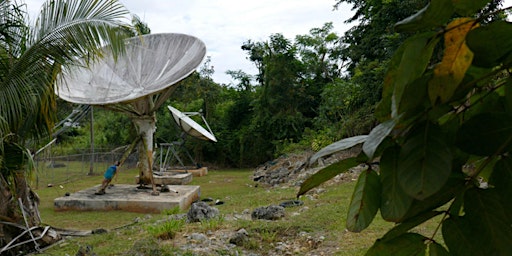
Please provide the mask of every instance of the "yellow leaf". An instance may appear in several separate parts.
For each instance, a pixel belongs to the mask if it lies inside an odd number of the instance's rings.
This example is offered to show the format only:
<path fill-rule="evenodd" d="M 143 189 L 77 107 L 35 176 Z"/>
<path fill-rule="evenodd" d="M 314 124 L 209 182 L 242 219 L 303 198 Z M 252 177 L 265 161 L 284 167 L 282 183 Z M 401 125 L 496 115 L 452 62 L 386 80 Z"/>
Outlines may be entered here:
<path fill-rule="evenodd" d="M 468 18 L 461 18 L 453 21 L 447 25 L 445 34 L 444 35 L 444 44 L 445 48 L 442 60 L 434 69 L 434 75 L 429 84 L 429 96 L 432 103 L 435 104 L 439 101 L 442 103 L 446 102 L 450 99 L 462 80 L 473 59 L 473 54 L 467 46 L 465 42 L 466 36 L 470 30 L 477 27 L 478 25 L 474 19 Z"/>

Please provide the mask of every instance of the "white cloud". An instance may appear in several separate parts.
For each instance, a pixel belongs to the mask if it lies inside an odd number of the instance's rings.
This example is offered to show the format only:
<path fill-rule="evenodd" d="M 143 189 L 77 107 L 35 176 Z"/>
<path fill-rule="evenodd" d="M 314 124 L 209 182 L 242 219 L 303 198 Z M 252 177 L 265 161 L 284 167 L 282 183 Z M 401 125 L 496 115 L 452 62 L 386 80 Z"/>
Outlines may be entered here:
<path fill-rule="evenodd" d="M 224 73 L 228 70 L 240 70 L 253 75 L 256 71 L 251 62 L 246 59 L 246 53 L 241 50 L 241 46 L 246 40 L 259 41 L 267 40 L 271 34 L 280 33 L 286 37 L 292 39 L 297 35 L 308 34 L 310 29 L 321 27 L 327 22 L 333 22 L 335 30 L 340 35 L 350 27 L 344 23 L 351 15 L 349 6 L 333 12 L 334 0 L 282 0 L 278 1 L 270 0 L 247 1 L 235 0 L 189 0 L 185 1 L 175 0 L 120 0 L 131 12 L 139 16 L 149 26 L 153 33 L 165 33 L 176 32 L 190 34 L 203 40 L 207 47 L 207 55 L 211 56 L 212 64 L 215 68 L 214 81 L 221 83 L 230 83 L 230 77 Z M 44 0 L 25 0 L 30 12 L 35 13 L 41 6 Z"/>

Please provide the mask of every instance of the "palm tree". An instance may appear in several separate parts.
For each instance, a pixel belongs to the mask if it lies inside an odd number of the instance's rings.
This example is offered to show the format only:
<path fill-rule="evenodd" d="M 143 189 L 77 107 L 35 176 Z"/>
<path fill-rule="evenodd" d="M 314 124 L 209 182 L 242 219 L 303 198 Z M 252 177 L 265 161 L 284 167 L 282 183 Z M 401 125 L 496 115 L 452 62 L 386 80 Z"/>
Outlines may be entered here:
<path fill-rule="evenodd" d="M 78 65 L 80 59 L 95 60 L 101 56 L 100 47 L 108 44 L 114 54 L 123 54 L 123 39 L 130 35 L 126 32 L 130 29 L 128 12 L 117 0 L 48 0 L 42 7 L 34 25 L 30 24 L 23 4 L 18 1 L 0 0 L 0 206 L 0 254 L 9 253 L 4 246 L 20 233 L 24 226 L 32 227 L 40 224 L 37 195 L 31 190 L 27 179 L 32 170 L 31 153 L 28 149 L 27 144 L 48 135 L 53 123 L 56 104 L 56 97 L 54 93 L 54 85 L 59 76 L 71 71 Z M 21 249 L 17 246 L 16 251 Z"/>

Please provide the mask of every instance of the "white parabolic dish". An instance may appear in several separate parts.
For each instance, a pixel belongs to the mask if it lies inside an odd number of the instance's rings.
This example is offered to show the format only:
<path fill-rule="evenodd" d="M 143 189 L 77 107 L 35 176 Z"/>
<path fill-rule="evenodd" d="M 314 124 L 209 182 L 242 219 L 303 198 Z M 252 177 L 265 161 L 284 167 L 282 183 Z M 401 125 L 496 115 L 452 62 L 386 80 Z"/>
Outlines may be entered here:
<path fill-rule="evenodd" d="M 212 141 L 217 142 L 217 140 L 215 136 L 185 114 L 175 108 L 171 106 L 168 106 L 169 111 L 170 110 L 174 120 L 183 131 L 192 136 L 204 140 L 208 140 Z"/>
<path fill-rule="evenodd" d="M 81 68 L 65 75 L 56 89 L 57 95 L 67 101 L 80 104 L 101 105 L 129 102 L 148 95 L 161 91 L 187 77 L 200 65 L 206 53 L 205 44 L 199 39 L 190 35 L 175 33 L 167 33 L 163 34 L 152 34 L 126 39 L 126 54 L 119 57 L 116 62 L 112 55 L 107 52 L 104 58 L 96 63 L 92 64 L 90 68 Z"/>

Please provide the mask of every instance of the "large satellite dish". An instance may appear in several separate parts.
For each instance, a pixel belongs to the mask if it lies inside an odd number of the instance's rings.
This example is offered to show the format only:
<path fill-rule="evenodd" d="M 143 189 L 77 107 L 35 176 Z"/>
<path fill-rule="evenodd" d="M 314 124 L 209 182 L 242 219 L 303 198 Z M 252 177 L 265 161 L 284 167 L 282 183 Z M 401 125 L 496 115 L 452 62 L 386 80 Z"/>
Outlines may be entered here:
<path fill-rule="evenodd" d="M 57 95 L 67 101 L 80 104 L 99 105 L 125 113 L 129 114 L 142 140 L 139 144 L 139 168 L 141 172 L 140 185 L 151 183 L 153 187 L 153 195 L 158 195 L 152 172 L 153 159 L 148 156 L 153 156 L 153 135 L 156 129 L 156 111 L 172 93 L 175 84 L 189 75 L 200 65 L 206 53 L 206 45 L 196 37 L 184 34 L 174 33 L 165 34 L 152 34 L 130 38 L 126 41 L 125 54 L 115 59 L 112 53 L 105 48 L 104 56 L 101 60 L 81 69 L 71 70 L 62 76 L 56 89 Z"/>
<path fill-rule="evenodd" d="M 186 133 L 193 137 L 204 140 L 216 142 L 218 141 L 211 131 L 206 130 L 200 125 L 184 113 L 169 105 L 168 108 L 171 112 L 172 116 L 178 126 Z M 207 126 L 207 122 L 203 119 L 203 120 Z"/>
<path fill-rule="evenodd" d="M 115 60 L 113 56 L 107 52 L 102 60 L 92 64 L 90 68 L 84 68 L 68 73 L 62 79 L 61 83 L 56 89 L 57 94 L 64 100 L 78 104 L 103 105 L 134 101 L 139 98 L 159 92 L 188 76 L 197 68 L 202 61 L 206 53 L 206 45 L 199 39 L 190 35 L 175 33 L 166 33 L 164 34 L 152 34 L 130 38 L 126 43 L 126 53 Z"/>

